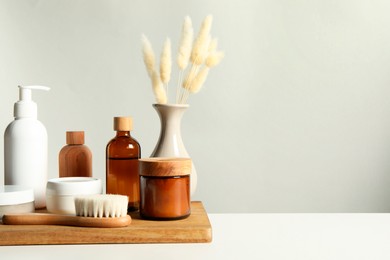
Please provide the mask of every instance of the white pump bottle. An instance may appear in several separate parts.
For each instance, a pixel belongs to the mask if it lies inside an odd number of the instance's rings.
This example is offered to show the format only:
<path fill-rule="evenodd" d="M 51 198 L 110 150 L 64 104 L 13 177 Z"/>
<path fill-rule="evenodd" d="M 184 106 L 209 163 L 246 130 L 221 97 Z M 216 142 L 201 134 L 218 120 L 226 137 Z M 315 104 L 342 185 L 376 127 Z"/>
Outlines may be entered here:
<path fill-rule="evenodd" d="M 14 104 L 14 114 L 15 120 L 9 124 L 4 133 L 4 157 L 5 177 L 4 181 L 5 185 L 19 185 L 28 186 L 34 189 L 35 208 L 43 208 L 46 206 L 45 199 L 45 192 L 48 175 L 48 149 L 47 132 L 45 127 L 41 122 L 37 120 L 37 104 L 31 100 L 31 94 L 32 90 L 44 90 L 48 91 L 50 88 L 42 86 L 19 86 L 19 101 Z"/>

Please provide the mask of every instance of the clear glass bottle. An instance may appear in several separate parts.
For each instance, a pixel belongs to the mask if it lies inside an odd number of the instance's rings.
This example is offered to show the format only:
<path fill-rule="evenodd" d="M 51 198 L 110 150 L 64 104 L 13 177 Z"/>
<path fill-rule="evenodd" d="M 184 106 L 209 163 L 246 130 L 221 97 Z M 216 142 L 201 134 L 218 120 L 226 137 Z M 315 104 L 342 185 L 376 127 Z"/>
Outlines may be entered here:
<path fill-rule="evenodd" d="M 59 154 L 59 177 L 92 177 L 92 154 L 90 150 L 84 143 L 84 131 L 66 131 L 66 143 L 67 145 L 62 148 Z"/>
<path fill-rule="evenodd" d="M 114 117 L 114 130 L 117 132 L 115 137 L 107 144 L 106 151 L 106 194 L 119 194 L 128 196 L 129 200 L 128 207 L 129 212 L 138 210 L 140 198 L 139 189 L 138 159 L 141 157 L 141 148 L 138 142 L 129 134 L 132 129 L 132 117 Z"/>

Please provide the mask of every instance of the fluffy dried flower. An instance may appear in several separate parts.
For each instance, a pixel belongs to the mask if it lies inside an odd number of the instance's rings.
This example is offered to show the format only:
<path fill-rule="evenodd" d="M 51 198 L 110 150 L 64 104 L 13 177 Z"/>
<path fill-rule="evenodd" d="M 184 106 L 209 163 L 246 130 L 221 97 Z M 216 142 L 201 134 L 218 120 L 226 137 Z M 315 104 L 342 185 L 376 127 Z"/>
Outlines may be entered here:
<path fill-rule="evenodd" d="M 217 38 L 213 38 L 210 43 L 209 45 L 208 52 L 211 53 L 216 51 L 217 49 L 218 44 L 218 40 Z"/>
<path fill-rule="evenodd" d="M 215 38 L 212 39 L 210 32 L 212 23 L 212 16 L 208 15 L 203 21 L 198 34 L 194 41 L 194 33 L 190 17 L 186 16 L 184 20 L 180 42 L 176 61 L 180 71 L 178 78 L 178 82 L 176 94 L 176 102 L 180 104 L 186 103 L 190 94 L 199 92 L 203 85 L 208 75 L 210 69 L 220 63 L 224 56 L 223 52 L 217 50 L 218 44 L 218 40 Z M 168 101 L 168 83 L 171 79 L 172 63 L 171 43 L 169 38 L 164 42 L 164 46 L 160 58 L 160 66 L 159 70 L 155 68 L 155 56 L 151 44 L 144 34 L 142 37 L 144 62 L 149 76 L 151 78 L 153 91 L 158 104 L 166 104 Z M 192 63 L 189 70 L 185 70 L 190 62 Z M 185 77 L 183 78 L 183 73 L 187 73 Z"/>
<path fill-rule="evenodd" d="M 152 78 L 155 68 L 155 55 L 152 46 L 150 42 L 145 35 L 142 35 L 141 41 L 142 39 L 142 43 L 143 49 L 142 47 L 143 54 L 143 58 L 149 77 Z"/>
<path fill-rule="evenodd" d="M 189 91 L 192 93 L 196 93 L 199 92 L 205 81 L 207 77 L 209 70 L 210 70 L 209 67 L 205 67 L 200 70 L 200 71 L 193 80 L 190 85 Z"/>
<path fill-rule="evenodd" d="M 184 24 L 183 25 L 181 38 L 179 46 L 177 61 L 178 66 L 180 70 L 184 70 L 188 65 L 191 52 L 194 31 L 192 26 L 192 22 L 189 16 L 186 16 L 184 20 Z"/>
<path fill-rule="evenodd" d="M 166 104 L 167 102 L 167 96 L 160 77 L 156 71 L 154 71 L 152 75 L 152 84 L 153 90 L 156 100 L 158 104 Z"/>
<path fill-rule="evenodd" d="M 220 51 L 218 51 L 210 53 L 208 57 L 207 57 L 205 62 L 206 66 L 210 68 L 215 66 L 219 64 L 223 58 L 224 56 L 224 52 Z"/>
<path fill-rule="evenodd" d="M 200 30 L 194 43 L 190 58 L 192 63 L 197 65 L 201 65 L 204 61 L 207 55 L 208 49 L 211 39 L 210 33 L 212 22 L 212 16 L 208 15 L 204 20 L 202 23 Z"/>
<path fill-rule="evenodd" d="M 182 87 L 185 89 L 189 90 L 191 86 L 192 81 L 193 81 L 196 74 L 195 75 L 194 71 L 189 71 L 183 80 Z"/>
<path fill-rule="evenodd" d="M 161 54 L 160 65 L 160 74 L 162 82 L 162 83 L 166 84 L 170 81 L 172 66 L 171 47 L 171 42 L 169 38 L 167 38 L 164 44 L 163 50 Z"/>

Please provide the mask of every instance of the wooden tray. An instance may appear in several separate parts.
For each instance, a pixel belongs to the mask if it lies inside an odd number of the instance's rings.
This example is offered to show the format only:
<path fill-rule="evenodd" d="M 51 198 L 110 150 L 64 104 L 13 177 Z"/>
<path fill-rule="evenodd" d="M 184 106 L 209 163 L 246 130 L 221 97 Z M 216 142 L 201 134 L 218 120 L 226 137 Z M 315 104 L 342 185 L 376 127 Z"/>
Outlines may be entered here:
<path fill-rule="evenodd" d="M 125 243 L 204 243 L 211 242 L 212 238 L 212 229 L 206 212 L 201 202 L 191 202 L 191 215 L 187 218 L 182 220 L 168 221 L 153 221 L 140 219 L 139 214 L 131 214 L 132 218 L 132 222 L 129 227 L 121 228 L 93 228 L 43 225 L 39 226 L 31 225 L 6 225 L 0 224 L 0 245 L 38 245 L 61 244 L 102 244 Z"/>

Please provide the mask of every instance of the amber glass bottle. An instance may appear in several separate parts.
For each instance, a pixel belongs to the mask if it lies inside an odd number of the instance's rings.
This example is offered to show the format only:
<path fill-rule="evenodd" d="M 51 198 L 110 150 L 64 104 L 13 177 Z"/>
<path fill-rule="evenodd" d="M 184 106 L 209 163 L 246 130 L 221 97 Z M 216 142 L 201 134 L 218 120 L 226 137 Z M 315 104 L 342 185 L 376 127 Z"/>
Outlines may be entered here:
<path fill-rule="evenodd" d="M 62 148 L 59 154 L 59 177 L 92 177 L 92 154 L 90 150 L 84 143 L 84 131 L 66 131 L 66 143 L 67 145 Z"/>
<path fill-rule="evenodd" d="M 114 130 L 117 131 L 116 136 L 107 144 L 106 151 L 106 194 L 119 194 L 128 196 L 129 200 L 128 207 L 129 212 L 138 210 L 140 198 L 139 189 L 138 160 L 141 156 L 141 149 L 139 143 L 131 137 L 130 132 L 132 129 L 132 117 L 114 117 Z"/>

